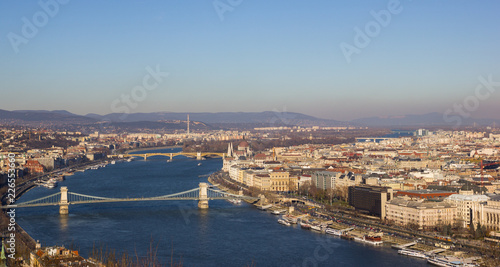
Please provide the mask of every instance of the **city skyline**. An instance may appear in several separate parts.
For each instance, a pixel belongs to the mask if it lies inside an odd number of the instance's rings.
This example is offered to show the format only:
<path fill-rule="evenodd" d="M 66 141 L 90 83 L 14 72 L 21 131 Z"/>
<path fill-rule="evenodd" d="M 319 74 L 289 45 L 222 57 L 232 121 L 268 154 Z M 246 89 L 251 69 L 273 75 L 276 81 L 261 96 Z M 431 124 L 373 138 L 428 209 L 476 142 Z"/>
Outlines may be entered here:
<path fill-rule="evenodd" d="M 119 112 L 297 112 L 325 119 L 346 120 L 375 116 L 393 116 L 434 112 L 456 114 L 464 117 L 500 119 L 497 106 L 500 101 L 500 66 L 496 17 L 500 4 L 494 1 L 478 3 L 458 1 L 452 5 L 414 1 L 372 1 L 332 3 L 327 1 L 308 3 L 294 1 L 284 4 L 259 1 L 167 2 L 153 1 L 107 2 L 43 1 L 26 3 L 0 2 L 0 58 L 2 94 L 0 110 L 65 110 L 82 115 L 89 113 L 104 114 Z"/>

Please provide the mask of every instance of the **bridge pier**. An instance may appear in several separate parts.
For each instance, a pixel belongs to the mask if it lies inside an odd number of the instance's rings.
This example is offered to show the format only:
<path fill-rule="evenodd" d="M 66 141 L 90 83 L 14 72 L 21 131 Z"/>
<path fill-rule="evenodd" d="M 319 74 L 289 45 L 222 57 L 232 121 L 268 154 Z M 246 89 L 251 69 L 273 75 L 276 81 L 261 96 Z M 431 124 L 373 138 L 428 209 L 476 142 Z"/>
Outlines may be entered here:
<path fill-rule="evenodd" d="M 144 159 L 146 162 L 147 158 L 147 154 L 144 154 Z"/>
<path fill-rule="evenodd" d="M 197 152 L 197 160 L 202 160 L 201 152 Z"/>
<path fill-rule="evenodd" d="M 68 190 L 66 186 L 62 186 L 61 189 L 61 197 L 59 205 L 59 211 L 60 215 L 68 215 L 69 213 L 69 204 L 67 194 Z"/>
<path fill-rule="evenodd" d="M 208 204 L 208 197 L 207 192 L 208 184 L 206 183 L 199 183 L 200 190 L 199 193 L 199 198 L 198 207 L 201 209 L 208 209 L 209 205 Z"/>
<path fill-rule="evenodd" d="M 170 153 L 170 161 L 174 160 L 173 159 L 173 153 Z"/>

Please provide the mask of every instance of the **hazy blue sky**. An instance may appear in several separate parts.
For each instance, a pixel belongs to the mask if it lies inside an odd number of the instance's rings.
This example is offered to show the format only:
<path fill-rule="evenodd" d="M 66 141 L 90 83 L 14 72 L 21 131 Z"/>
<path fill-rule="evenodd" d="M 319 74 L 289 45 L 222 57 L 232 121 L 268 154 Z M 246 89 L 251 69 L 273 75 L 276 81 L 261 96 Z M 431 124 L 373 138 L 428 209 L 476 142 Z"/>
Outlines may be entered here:
<path fill-rule="evenodd" d="M 95 1 L 59 0 L 25 1 L 0 1 L 0 109 L 64 109 L 79 114 L 93 113 L 104 114 L 117 111 L 144 112 L 163 111 L 184 112 L 263 111 L 267 110 L 300 112 L 324 118 L 344 120 L 368 116 L 419 114 L 435 111 L 442 112 L 456 104 L 465 103 L 473 117 L 500 118 L 500 86 L 481 89 L 479 98 L 474 90 L 481 85 L 479 78 L 491 76 L 491 80 L 500 82 L 500 25 L 499 21 L 500 1 L 398 1 L 304 1 L 225 0 L 211 1 L 177 0 Z M 150 75 L 157 67 L 161 73 L 154 80 Z M 141 87 L 144 82 L 153 89 L 148 91 Z"/>

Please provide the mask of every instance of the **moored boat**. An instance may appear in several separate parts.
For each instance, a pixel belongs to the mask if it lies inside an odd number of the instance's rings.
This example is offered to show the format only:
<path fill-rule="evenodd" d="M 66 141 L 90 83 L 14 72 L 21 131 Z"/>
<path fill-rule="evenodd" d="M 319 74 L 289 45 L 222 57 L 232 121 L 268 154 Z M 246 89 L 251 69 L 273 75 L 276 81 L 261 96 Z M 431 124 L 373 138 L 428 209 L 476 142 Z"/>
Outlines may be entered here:
<path fill-rule="evenodd" d="M 449 259 L 446 257 L 441 257 L 435 256 L 437 257 L 428 258 L 427 261 L 429 263 L 437 266 L 448 267 L 459 267 L 472 266 L 476 266 L 478 265 L 472 264 L 468 264 L 461 262 L 463 261 Z"/>
<path fill-rule="evenodd" d="M 278 219 L 278 223 L 288 226 L 291 226 L 291 224 L 287 221 L 283 219 L 279 218 L 281 219 Z"/>
<path fill-rule="evenodd" d="M 427 259 L 428 257 L 427 255 L 420 251 L 407 249 L 400 249 L 402 250 L 398 250 L 398 254 L 414 257 L 419 258 Z"/>
<path fill-rule="evenodd" d="M 301 222 L 300 225 L 302 229 L 310 230 L 311 229 L 311 225 L 304 222 Z"/>
<path fill-rule="evenodd" d="M 340 237 L 342 235 L 342 231 L 337 229 L 329 228 L 330 227 L 326 228 L 325 232 L 328 234 L 338 236 Z"/>

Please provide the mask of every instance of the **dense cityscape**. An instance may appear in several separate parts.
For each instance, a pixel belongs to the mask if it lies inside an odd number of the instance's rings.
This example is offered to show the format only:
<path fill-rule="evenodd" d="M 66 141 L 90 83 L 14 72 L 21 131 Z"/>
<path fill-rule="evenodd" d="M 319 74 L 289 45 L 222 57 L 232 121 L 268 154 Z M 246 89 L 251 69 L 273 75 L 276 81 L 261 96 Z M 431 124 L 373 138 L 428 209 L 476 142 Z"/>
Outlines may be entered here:
<path fill-rule="evenodd" d="M 214 0 L 210 1 L 102 1 L 39 0 L 35 1 L 0 1 L 0 236 L 0 266 L 163 267 L 172 266 L 281 266 L 285 267 L 346 266 L 442 266 L 447 267 L 500 266 L 500 39 L 498 23 L 499 1 L 413 1 L 409 0 L 313 1 Z"/>
<path fill-rule="evenodd" d="M 179 147 L 186 152 L 211 152 L 210 157 L 222 155 L 221 170 L 210 175 L 207 181 L 227 192 L 256 197 L 258 201 L 249 201 L 257 208 L 280 216 L 278 221 L 285 225 L 298 224 L 303 228 L 373 245 L 390 245 L 399 249 L 399 253 L 436 261 L 459 262 L 495 266 L 500 236 L 500 184 L 499 180 L 500 148 L 500 131 L 489 126 L 478 130 L 397 130 L 381 129 L 371 130 L 367 127 L 271 127 L 242 130 L 222 130 L 202 132 L 177 131 L 169 134 L 135 133 L 85 133 L 53 130 L 3 127 L 0 136 L 1 140 L 2 206 L 14 204 L 23 193 L 37 186 L 53 188 L 77 171 L 133 159 L 131 150 L 136 152 L 135 160 L 145 160 L 141 150 L 169 147 Z M 111 266 L 116 263 L 105 255 L 82 258 L 78 252 L 62 247 L 42 247 L 15 223 L 15 209 L 4 208 L 2 219 L 3 248 L 2 261 L 21 266 L 50 266 L 56 262 L 81 266 Z M 318 138 L 323 140 L 326 136 L 351 140 L 334 144 L 314 142 Z M 272 140 L 298 139 L 299 144 L 282 146 Z"/>

